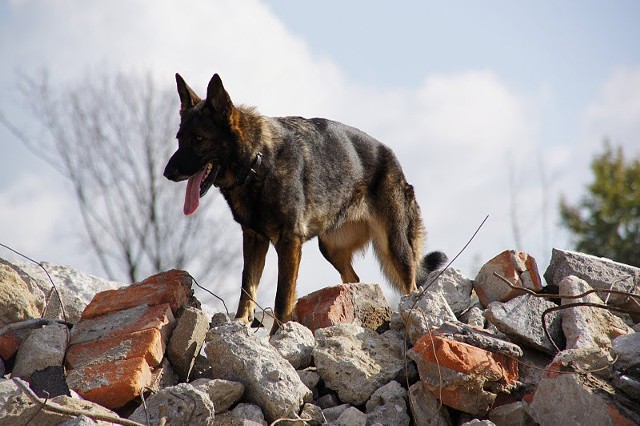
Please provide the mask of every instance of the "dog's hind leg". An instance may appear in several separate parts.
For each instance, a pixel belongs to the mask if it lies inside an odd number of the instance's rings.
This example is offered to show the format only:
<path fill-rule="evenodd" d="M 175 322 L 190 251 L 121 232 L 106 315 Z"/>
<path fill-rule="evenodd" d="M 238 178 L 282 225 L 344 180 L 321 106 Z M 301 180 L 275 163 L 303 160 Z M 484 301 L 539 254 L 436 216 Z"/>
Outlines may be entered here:
<path fill-rule="evenodd" d="M 262 236 L 247 228 L 243 227 L 243 253 L 244 263 L 242 275 L 242 288 L 236 317 L 247 323 L 251 323 L 254 317 L 255 303 L 259 282 L 264 268 L 266 255 L 269 247 L 269 240 Z"/>
<path fill-rule="evenodd" d="M 356 283 L 361 282 L 352 265 L 352 256 L 353 250 L 349 247 L 339 247 L 332 245 L 321 238 L 319 238 L 319 249 L 322 254 L 334 267 L 339 273 L 343 283 Z"/>

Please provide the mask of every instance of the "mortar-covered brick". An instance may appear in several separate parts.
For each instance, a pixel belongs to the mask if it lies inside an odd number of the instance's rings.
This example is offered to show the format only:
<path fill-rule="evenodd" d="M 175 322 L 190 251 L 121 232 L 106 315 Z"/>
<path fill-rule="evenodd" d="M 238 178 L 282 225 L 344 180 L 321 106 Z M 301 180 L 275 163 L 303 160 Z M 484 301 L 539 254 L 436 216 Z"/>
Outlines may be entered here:
<path fill-rule="evenodd" d="M 508 280 L 513 286 L 538 291 L 542 290 L 543 286 L 542 282 L 535 259 L 531 256 L 524 252 L 512 250 L 506 250 L 493 258 L 483 265 L 475 279 L 473 287 L 480 301 L 485 308 L 490 302 L 497 301 L 505 302 L 524 293 L 520 290 L 511 288 L 499 278 L 493 274 L 496 273 Z"/>
<path fill-rule="evenodd" d="M 93 365 L 89 365 L 67 372 L 67 382 L 69 387 L 86 399 L 112 409 L 121 407 L 139 395 L 144 388 L 150 385 L 152 378 L 152 372 L 144 357 L 139 357 Z"/>
<path fill-rule="evenodd" d="M 432 334 L 426 333 L 409 352 L 409 357 L 416 361 L 422 383 L 427 388 L 439 396 L 444 404 L 459 410 L 476 415 L 485 414 L 493 404 L 498 392 L 508 392 L 516 386 L 518 377 L 518 368 L 516 360 L 501 354 L 491 352 L 463 343 Z"/>
<path fill-rule="evenodd" d="M 295 317 L 297 321 L 313 331 L 341 323 L 356 323 L 364 327 L 375 330 L 391 318 L 391 310 L 385 297 L 379 285 L 375 284 L 355 283 L 349 283 L 325 288 L 309 294 L 299 299 L 296 306 Z"/>
<path fill-rule="evenodd" d="M 297 320 L 308 328 L 313 331 L 340 323 L 352 323 L 355 319 L 355 313 L 351 298 L 348 283 L 326 288 L 319 290 L 299 299 L 296 306 L 296 314 Z"/>
<path fill-rule="evenodd" d="M 175 316 L 178 309 L 186 305 L 191 295 L 192 278 L 186 271 L 178 270 L 170 270 L 150 277 L 139 283 L 135 283 L 129 286 L 114 290 L 109 290 L 97 293 L 81 314 L 83 319 L 94 318 L 112 312 L 128 309 L 143 304 L 151 306 L 163 304 L 169 304 Z"/>
<path fill-rule="evenodd" d="M 118 336 L 81 343 L 71 346 L 67 352 L 66 359 L 66 365 L 67 369 L 74 369 L 82 367 L 86 365 L 107 363 L 131 358 L 144 357 L 150 367 L 156 367 L 161 363 L 164 355 L 166 344 L 159 329 L 155 328 L 151 328 L 123 336 Z"/>
<path fill-rule="evenodd" d="M 126 336 L 135 332 L 153 328 L 157 328 L 161 333 L 165 343 L 175 324 L 175 319 L 169 304 L 163 304 L 154 306 L 141 305 L 136 307 L 116 312 L 109 313 L 101 316 L 89 319 L 83 319 L 74 326 L 71 332 L 70 343 L 72 345 L 85 342 L 120 336 Z"/>

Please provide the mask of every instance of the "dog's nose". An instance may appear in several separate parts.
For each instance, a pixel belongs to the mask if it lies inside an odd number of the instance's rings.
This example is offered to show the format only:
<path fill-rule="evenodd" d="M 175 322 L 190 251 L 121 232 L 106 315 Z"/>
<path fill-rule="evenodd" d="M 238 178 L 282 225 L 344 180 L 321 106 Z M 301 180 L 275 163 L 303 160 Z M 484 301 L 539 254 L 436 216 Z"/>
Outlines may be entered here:
<path fill-rule="evenodd" d="M 165 168 L 163 173 L 164 177 L 170 180 L 175 181 L 179 180 L 179 179 L 181 175 L 177 168 L 169 163 Z"/>

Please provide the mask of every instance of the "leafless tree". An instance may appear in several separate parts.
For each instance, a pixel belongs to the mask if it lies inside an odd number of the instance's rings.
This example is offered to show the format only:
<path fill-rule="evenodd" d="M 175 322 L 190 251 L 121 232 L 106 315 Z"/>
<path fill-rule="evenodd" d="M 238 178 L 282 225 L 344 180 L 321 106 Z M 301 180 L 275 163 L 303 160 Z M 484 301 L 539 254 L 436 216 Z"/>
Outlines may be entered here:
<path fill-rule="evenodd" d="M 178 97 L 171 89 L 160 90 L 149 76 L 125 75 L 90 75 L 63 88 L 53 88 L 46 75 L 36 78 L 25 78 L 20 85 L 20 92 L 34 118 L 45 129 L 46 139 L 29 137 L 3 118 L 3 123 L 31 149 L 35 151 L 69 180 L 77 200 L 82 221 L 83 234 L 104 271 L 112 279 L 128 279 L 135 282 L 153 273 L 172 268 L 196 269 L 191 274 L 210 285 L 222 282 L 231 266 L 240 258 L 239 245 L 229 238 L 229 220 L 216 221 L 214 215 L 222 210 L 223 199 L 212 192 L 202 202 L 217 204 L 218 209 L 203 209 L 199 215 L 184 217 L 182 211 L 180 186 L 162 178 L 163 167 L 176 146 L 175 138 L 178 122 Z"/>

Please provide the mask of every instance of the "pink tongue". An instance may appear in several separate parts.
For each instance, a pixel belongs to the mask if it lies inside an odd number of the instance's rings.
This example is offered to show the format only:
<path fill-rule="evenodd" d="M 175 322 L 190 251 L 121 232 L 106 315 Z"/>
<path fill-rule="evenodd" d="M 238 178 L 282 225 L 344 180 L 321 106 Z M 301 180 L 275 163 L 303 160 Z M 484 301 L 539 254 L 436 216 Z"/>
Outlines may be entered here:
<path fill-rule="evenodd" d="M 190 215 L 194 213 L 199 206 L 200 192 L 200 187 L 203 177 L 205 173 L 205 169 L 200 172 L 192 177 L 188 179 L 185 199 L 183 211 L 185 215 Z"/>

